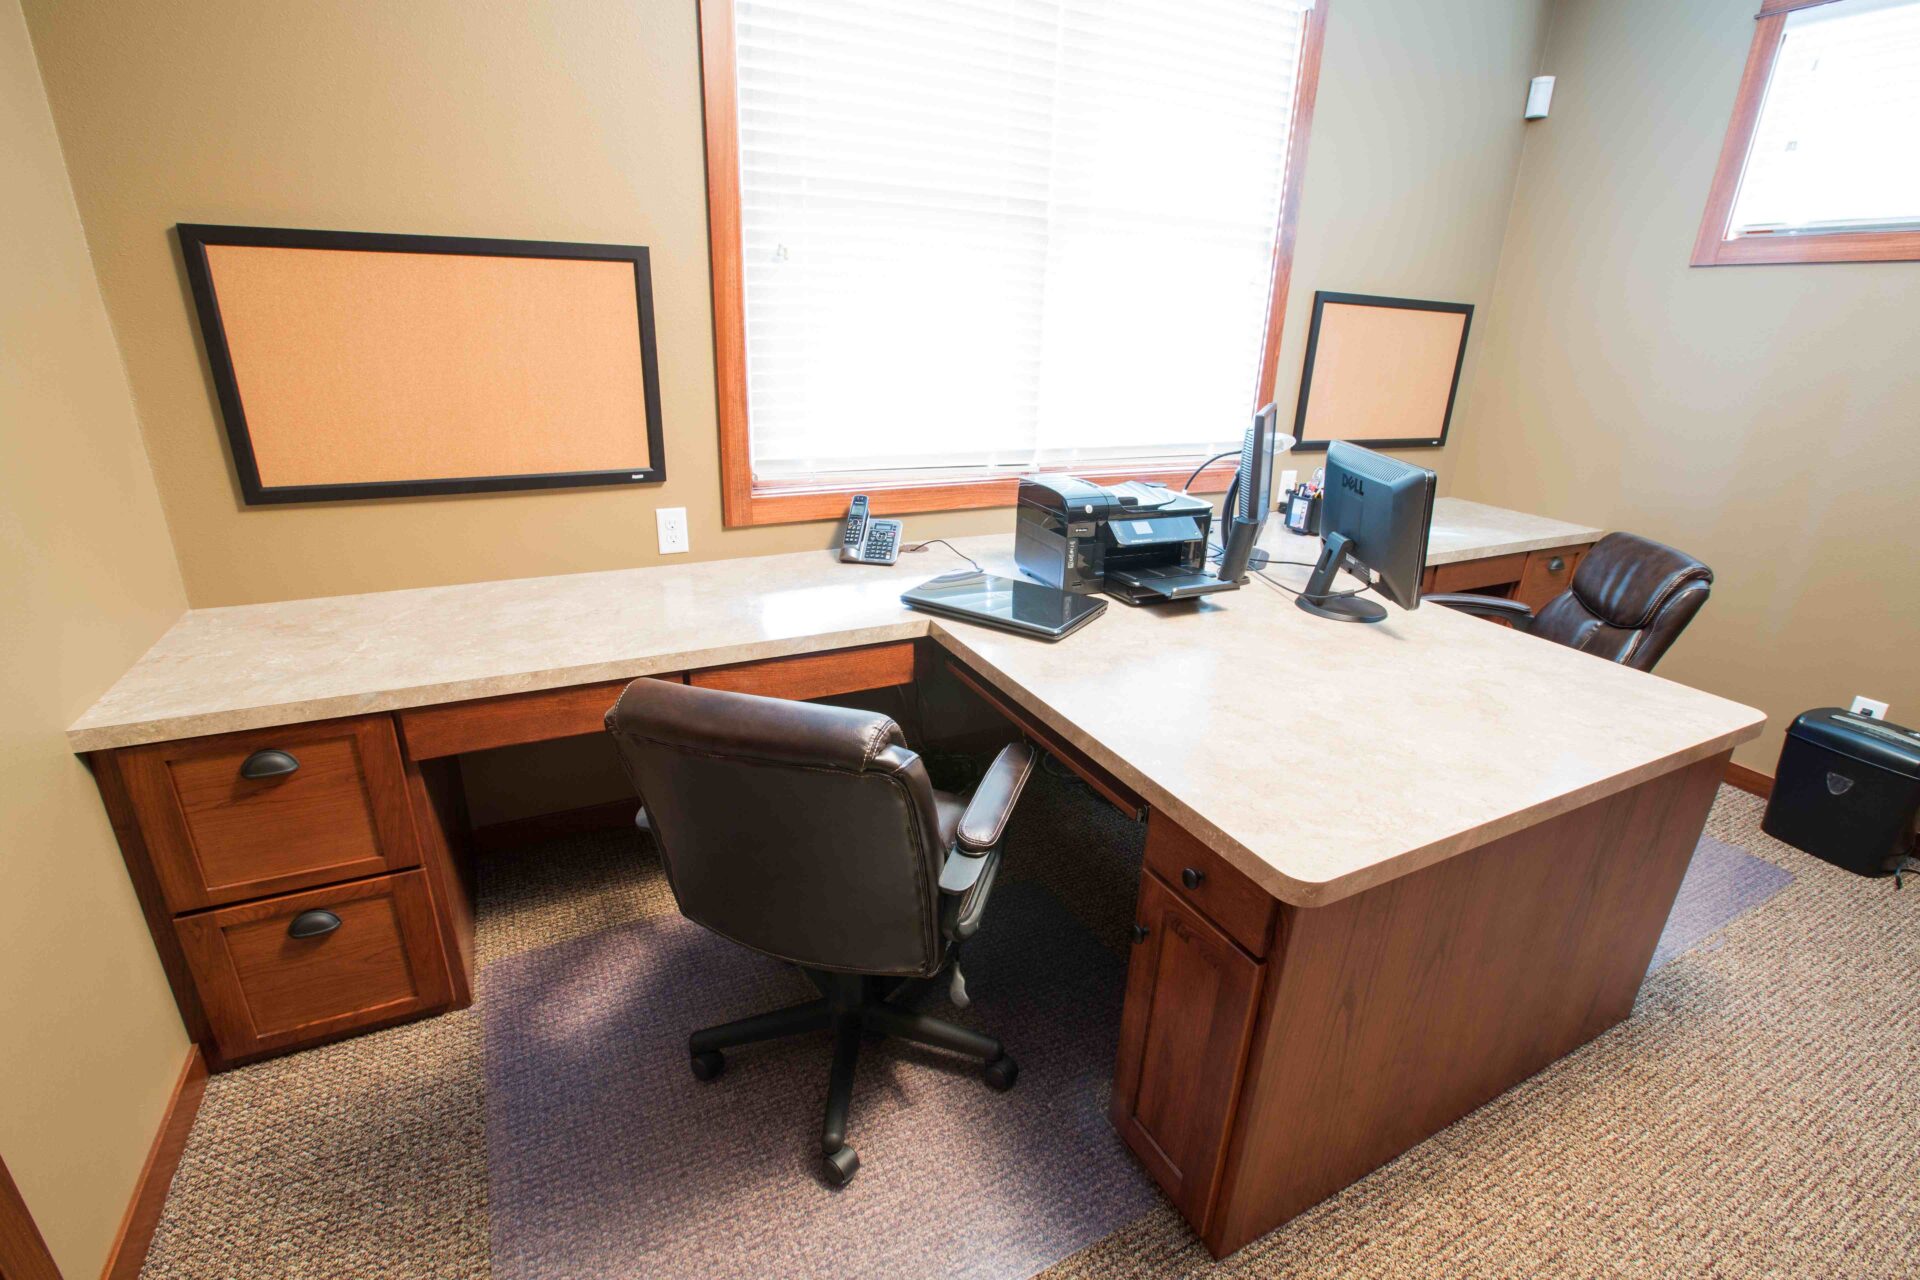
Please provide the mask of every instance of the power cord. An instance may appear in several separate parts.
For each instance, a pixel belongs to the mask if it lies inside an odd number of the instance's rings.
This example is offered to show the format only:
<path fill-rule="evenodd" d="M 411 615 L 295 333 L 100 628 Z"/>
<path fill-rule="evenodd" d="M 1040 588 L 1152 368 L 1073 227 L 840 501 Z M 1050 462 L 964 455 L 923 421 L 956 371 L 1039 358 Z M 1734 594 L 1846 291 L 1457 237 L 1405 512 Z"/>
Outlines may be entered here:
<path fill-rule="evenodd" d="M 1243 450 L 1237 447 L 1215 455 L 1200 464 L 1187 479 L 1182 487 L 1183 491 L 1190 487 L 1193 482 L 1205 471 L 1207 467 L 1218 461 L 1239 455 Z"/>
<path fill-rule="evenodd" d="M 1256 570 L 1254 575 L 1270 585 L 1291 595 L 1317 601 L 1352 598 L 1363 594 L 1373 588 L 1369 585 L 1338 592 L 1320 593 L 1308 593 L 1303 590 L 1292 587 L 1264 572 Z M 1289 565 L 1312 568 L 1318 567 L 1312 562 L 1281 560 L 1269 560 L 1269 565 Z"/>
<path fill-rule="evenodd" d="M 901 548 L 903 553 L 912 553 L 923 552 L 933 545 L 942 545 L 967 562 L 975 573 L 983 573 L 984 571 L 979 563 L 944 538 L 935 538 Z"/>

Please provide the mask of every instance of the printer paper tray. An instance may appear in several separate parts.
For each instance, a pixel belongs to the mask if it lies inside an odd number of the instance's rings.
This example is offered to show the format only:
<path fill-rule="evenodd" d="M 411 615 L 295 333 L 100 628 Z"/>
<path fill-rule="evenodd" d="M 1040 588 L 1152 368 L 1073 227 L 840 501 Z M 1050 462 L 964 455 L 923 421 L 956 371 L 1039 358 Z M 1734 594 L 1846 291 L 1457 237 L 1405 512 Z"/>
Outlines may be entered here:
<path fill-rule="evenodd" d="M 1160 577 L 1123 570 L 1110 570 L 1105 576 L 1105 590 L 1129 603 L 1139 604 L 1180 600 L 1237 589 L 1238 584 L 1202 574 L 1190 574 Z"/>

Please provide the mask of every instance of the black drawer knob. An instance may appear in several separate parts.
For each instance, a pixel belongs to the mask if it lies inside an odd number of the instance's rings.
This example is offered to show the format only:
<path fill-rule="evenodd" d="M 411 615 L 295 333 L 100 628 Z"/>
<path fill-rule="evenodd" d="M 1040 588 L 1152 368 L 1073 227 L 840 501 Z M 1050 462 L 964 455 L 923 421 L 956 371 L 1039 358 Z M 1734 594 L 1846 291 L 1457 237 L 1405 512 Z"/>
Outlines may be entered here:
<path fill-rule="evenodd" d="M 296 916 L 289 926 L 288 935 L 296 939 L 316 938 L 330 933 L 339 928 L 342 922 L 336 914 L 321 908 L 303 912 Z"/>
<path fill-rule="evenodd" d="M 1205 873 L 1195 868 L 1189 867 L 1182 870 L 1181 877 L 1183 885 L 1190 890 L 1196 890 L 1205 879 Z"/>
<path fill-rule="evenodd" d="M 1150 932 L 1147 926 L 1137 923 L 1133 927 L 1133 943 L 1138 944 L 1144 942 L 1148 937 Z"/>
<path fill-rule="evenodd" d="M 1564 557 L 1556 556 L 1550 559 L 1547 566 L 1550 572 L 1557 574 L 1565 570 L 1566 564 Z"/>
<path fill-rule="evenodd" d="M 299 769 L 299 761 L 290 753 L 275 749 L 267 749 L 254 752 L 246 758 L 240 769 L 241 777 L 252 780 L 259 780 L 290 775 Z"/>

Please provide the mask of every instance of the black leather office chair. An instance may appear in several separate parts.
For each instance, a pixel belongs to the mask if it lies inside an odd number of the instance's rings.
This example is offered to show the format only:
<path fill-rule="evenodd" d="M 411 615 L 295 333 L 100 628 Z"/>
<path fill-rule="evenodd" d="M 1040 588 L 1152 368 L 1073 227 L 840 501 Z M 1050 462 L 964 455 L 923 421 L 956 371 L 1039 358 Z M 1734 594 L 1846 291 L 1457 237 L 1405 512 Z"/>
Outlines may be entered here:
<path fill-rule="evenodd" d="M 1521 630 L 1644 671 L 1650 672 L 1707 600 L 1714 579 L 1706 564 L 1670 547 L 1632 534 L 1615 532 L 1602 537 L 1579 563 L 1569 588 L 1543 606 L 1538 615 L 1520 601 L 1479 595 L 1442 593 L 1422 596 L 1423 601 L 1506 621 Z"/>
<path fill-rule="evenodd" d="M 647 796 L 649 822 L 681 914 L 734 942 L 800 967 L 821 991 L 819 999 L 694 1032 L 688 1041 L 694 1075 L 707 1082 L 721 1074 L 725 1048 L 831 1027 L 835 1043 L 822 1139 L 826 1177 L 837 1185 L 854 1176 L 859 1159 L 845 1138 L 861 1032 L 874 1031 L 980 1059 L 988 1085 L 1012 1088 L 1018 1069 L 997 1039 L 914 1011 L 907 1000 L 951 963 L 956 1002 L 966 1000 L 957 962 L 958 945 L 977 931 L 1000 863 L 1003 830 L 1036 758 L 1025 742 L 1003 749 L 968 800 L 936 791 L 893 720 L 881 714 L 640 679 L 627 688 L 605 718 L 639 794 Z"/>

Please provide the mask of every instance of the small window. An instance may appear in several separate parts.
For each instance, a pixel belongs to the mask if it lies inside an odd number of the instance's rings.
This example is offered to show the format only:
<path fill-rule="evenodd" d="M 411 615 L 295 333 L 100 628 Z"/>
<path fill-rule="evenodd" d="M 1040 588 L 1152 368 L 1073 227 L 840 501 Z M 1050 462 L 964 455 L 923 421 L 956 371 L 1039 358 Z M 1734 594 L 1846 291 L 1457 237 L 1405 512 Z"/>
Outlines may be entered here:
<path fill-rule="evenodd" d="M 1920 259 L 1920 0 L 1769 0 L 1762 10 L 1694 258 L 1694 265 Z"/>

